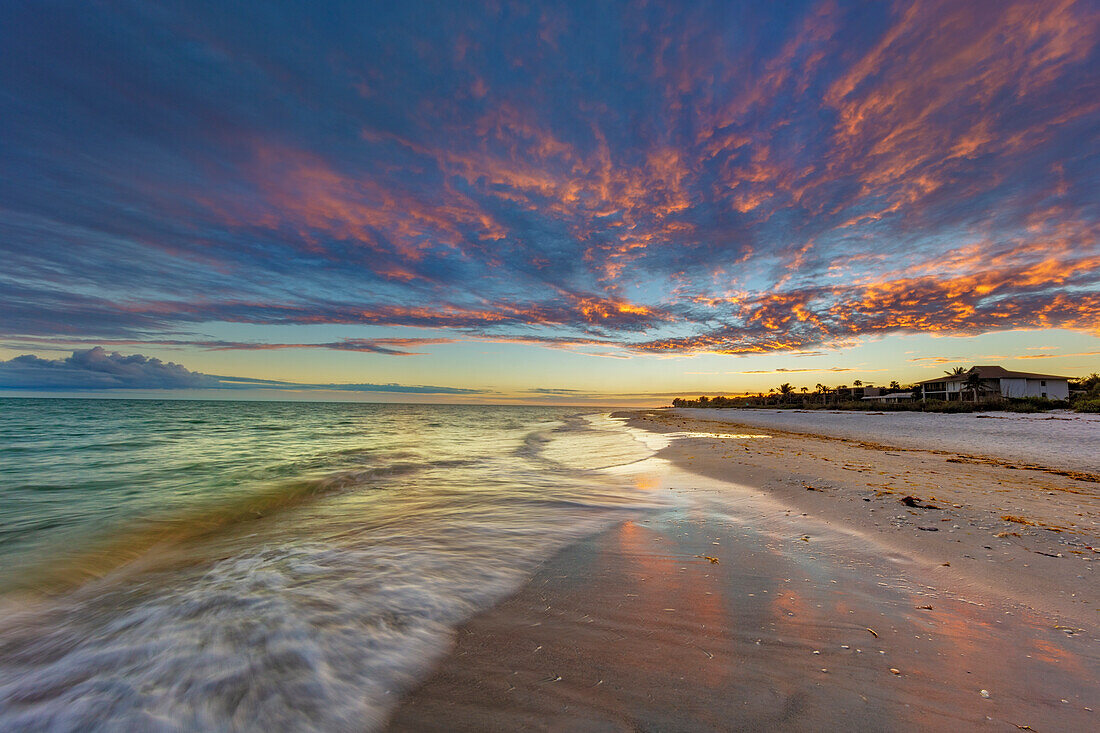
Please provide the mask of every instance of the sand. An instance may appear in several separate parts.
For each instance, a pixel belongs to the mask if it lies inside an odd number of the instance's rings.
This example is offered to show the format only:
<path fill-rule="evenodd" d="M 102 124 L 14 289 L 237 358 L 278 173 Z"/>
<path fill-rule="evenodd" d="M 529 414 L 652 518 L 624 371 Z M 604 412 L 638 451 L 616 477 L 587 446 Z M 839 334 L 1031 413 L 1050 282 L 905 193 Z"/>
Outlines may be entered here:
<path fill-rule="evenodd" d="M 680 437 L 654 458 L 629 468 L 640 490 L 661 492 L 672 501 L 669 509 L 631 517 L 548 560 L 533 579 L 510 599 L 471 620 L 458 632 L 453 650 L 423 684 L 405 698 L 390 720 L 392 730 L 910 730 L 967 728 L 1057 730 L 1095 730 L 1100 699 L 1100 641 L 1097 637 L 1098 588 L 1093 573 L 1100 506 L 1100 485 L 1089 475 L 1070 476 L 977 458 L 687 419 L 661 410 L 628 415 L 633 427 L 659 433 L 768 435 L 764 438 Z"/>
<path fill-rule="evenodd" d="M 685 418 L 673 413 L 654 411 L 632 415 L 631 424 L 656 432 L 753 433 L 771 436 L 763 440 L 680 439 L 660 455 L 690 471 L 759 488 L 775 498 L 832 523 L 854 529 L 924 564 L 942 582 L 992 591 L 1056 616 L 1096 623 L 1100 606 L 1100 582 L 1093 576 L 1094 560 L 1100 560 L 1100 476 L 1049 466 L 1045 470 L 1019 468 L 1007 460 L 890 446 L 884 434 L 876 442 L 795 433 L 718 421 Z M 912 508 L 900 502 L 908 495 L 938 509 Z"/>

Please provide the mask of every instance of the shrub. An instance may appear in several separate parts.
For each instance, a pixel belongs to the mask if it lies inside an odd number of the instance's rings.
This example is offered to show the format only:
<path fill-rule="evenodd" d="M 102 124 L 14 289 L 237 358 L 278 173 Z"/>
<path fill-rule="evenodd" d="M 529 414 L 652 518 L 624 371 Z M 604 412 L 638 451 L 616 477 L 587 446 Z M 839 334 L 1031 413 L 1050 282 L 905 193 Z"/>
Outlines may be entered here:
<path fill-rule="evenodd" d="M 946 402 L 942 402 L 936 411 L 950 414 L 961 413 L 968 413 L 976 411 L 976 407 L 973 403 L 962 401 L 950 401 Z"/>
<path fill-rule="evenodd" d="M 1020 398 L 1010 399 L 1006 401 L 1006 409 L 1015 412 L 1029 413 L 1042 412 L 1054 409 L 1069 409 L 1070 403 L 1064 400 L 1053 400 L 1048 398 L 1036 397 L 1028 397 L 1026 398 Z"/>

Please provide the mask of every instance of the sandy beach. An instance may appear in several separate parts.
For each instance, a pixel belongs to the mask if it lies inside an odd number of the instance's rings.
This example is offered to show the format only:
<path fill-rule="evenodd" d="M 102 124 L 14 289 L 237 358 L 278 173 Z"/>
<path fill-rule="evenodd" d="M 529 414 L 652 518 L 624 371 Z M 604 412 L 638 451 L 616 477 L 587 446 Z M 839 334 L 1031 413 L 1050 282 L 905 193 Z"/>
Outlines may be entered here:
<path fill-rule="evenodd" d="M 945 582 L 987 590 L 1056 616 L 1094 622 L 1100 603 L 1100 588 L 1091 574 L 1100 549 L 1100 475 L 1050 463 L 1044 466 L 997 457 L 891 445 L 888 432 L 862 438 L 813 435 L 732 422 L 736 414 L 717 420 L 682 411 L 642 413 L 631 417 L 631 424 L 651 431 L 726 434 L 741 432 L 767 435 L 767 439 L 680 438 L 660 455 L 678 466 L 696 473 L 760 489 L 774 498 L 833 525 L 859 531 L 877 543 L 913 558 Z M 902 502 L 912 496 L 912 506 Z"/>
<path fill-rule="evenodd" d="M 517 594 L 462 626 L 451 652 L 423 684 L 403 700 L 389 722 L 392 730 L 460 729 L 465 730 L 906 730 L 987 728 L 991 730 L 1084 730 L 1096 727 L 1100 699 L 1100 649 L 1096 629 L 1100 595 L 1093 570 L 1100 538 L 1100 483 L 1093 473 L 1051 465 L 1024 469 L 1002 458 L 890 445 L 885 434 L 874 440 L 805 434 L 662 410 L 619 414 L 631 429 L 662 447 L 654 457 L 622 469 L 642 489 L 667 496 L 670 508 L 625 521 L 550 558 Z"/>

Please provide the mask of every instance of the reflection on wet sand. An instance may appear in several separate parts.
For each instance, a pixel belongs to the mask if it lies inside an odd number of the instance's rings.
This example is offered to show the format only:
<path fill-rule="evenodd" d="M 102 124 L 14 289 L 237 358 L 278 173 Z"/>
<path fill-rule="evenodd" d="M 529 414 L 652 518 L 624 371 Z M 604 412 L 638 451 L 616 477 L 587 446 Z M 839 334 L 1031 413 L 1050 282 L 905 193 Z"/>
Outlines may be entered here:
<path fill-rule="evenodd" d="M 454 654 L 396 712 L 393 729 L 427 729 L 440 720 L 461 721 L 457 729 L 500 730 L 524 726 L 554 729 L 858 729 L 862 730 L 957 729 L 989 722 L 1040 729 L 1091 729 L 1098 665 L 1094 640 L 1055 629 L 1046 621 L 990 602 L 983 605 L 923 584 L 915 565 L 878 553 L 858 536 L 834 532 L 769 505 L 718 492 L 694 475 L 670 473 L 638 480 L 638 488 L 659 486 L 677 497 L 676 508 L 622 524 L 569 549 L 549 562 L 519 594 L 468 624 L 459 634 Z M 736 506 L 737 517 L 719 509 Z"/>

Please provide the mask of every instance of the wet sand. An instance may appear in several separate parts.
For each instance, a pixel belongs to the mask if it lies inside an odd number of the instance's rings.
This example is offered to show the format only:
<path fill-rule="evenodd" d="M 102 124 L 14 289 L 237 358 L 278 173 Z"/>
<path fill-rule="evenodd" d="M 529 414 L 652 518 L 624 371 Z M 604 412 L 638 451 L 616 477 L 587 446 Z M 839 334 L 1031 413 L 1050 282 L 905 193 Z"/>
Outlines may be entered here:
<path fill-rule="evenodd" d="M 880 544 L 912 557 L 945 586 L 992 593 L 1066 620 L 1095 625 L 1100 607 L 1100 585 L 1093 571 L 1100 556 L 1100 476 L 1052 466 L 1029 468 L 1001 459 L 891 446 L 886 433 L 867 440 L 811 435 L 685 416 L 673 411 L 652 411 L 630 414 L 629 423 L 652 433 L 707 435 L 757 434 L 769 437 L 755 440 L 703 437 L 678 438 L 658 455 L 689 471 L 750 486 L 834 526 L 858 530 Z M 920 506 L 902 504 L 908 495 Z"/>
<path fill-rule="evenodd" d="M 453 650 L 433 674 L 395 710 L 391 730 L 903 730 L 988 728 L 992 730 L 1084 730 L 1096 728 L 1100 667 L 1093 565 L 1098 483 L 931 453 L 753 429 L 769 438 L 679 437 L 653 459 L 629 468 L 640 490 L 663 492 L 672 508 L 632 518 L 551 558 L 519 593 L 460 628 Z M 631 415 L 632 425 L 653 432 L 731 434 L 731 425 L 709 425 L 657 411 Z M 909 494 L 941 509 L 910 508 L 898 501 Z M 1032 524 L 1000 520 L 1011 510 Z"/>

